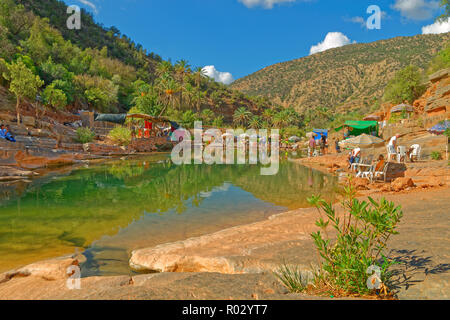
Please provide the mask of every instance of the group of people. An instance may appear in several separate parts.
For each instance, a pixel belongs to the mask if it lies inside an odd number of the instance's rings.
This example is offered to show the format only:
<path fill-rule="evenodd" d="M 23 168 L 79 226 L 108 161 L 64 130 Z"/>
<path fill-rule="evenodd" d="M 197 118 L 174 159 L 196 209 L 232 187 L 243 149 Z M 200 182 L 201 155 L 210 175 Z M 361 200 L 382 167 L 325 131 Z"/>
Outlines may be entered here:
<path fill-rule="evenodd" d="M 4 139 L 11 142 L 16 142 L 16 141 L 10 130 L 9 126 L 6 126 L 2 124 L 0 126 L 0 139 Z"/>
<path fill-rule="evenodd" d="M 321 137 L 319 140 L 319 142 L 316 142 L 316 139 L 312 135 L 309 141 L 309 156 L 312 157 L 314 156 L 314 152 L 318 144 L 320 147 L 321 154 L 323 155 L 327 154 L 328 148 L 328 143 L 327 138 L 325 135 L 321 135 Z"/>

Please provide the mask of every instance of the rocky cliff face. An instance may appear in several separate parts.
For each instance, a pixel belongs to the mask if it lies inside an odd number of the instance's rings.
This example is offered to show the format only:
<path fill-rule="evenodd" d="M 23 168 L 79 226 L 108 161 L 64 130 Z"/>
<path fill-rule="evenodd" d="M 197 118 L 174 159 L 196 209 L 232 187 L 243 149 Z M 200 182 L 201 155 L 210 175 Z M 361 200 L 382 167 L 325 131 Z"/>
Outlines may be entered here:
<path fill-rule="evenodd" d="M 429 77 L 430 85 L 428 89 L 424 95 L 419 99 L 414 102 L 414 106 L 419 113 L 425 113 L 430 116 L 441 114 L 446 114 L 450 109 L 450 68 L 442 70 L 434 74 Z"/>

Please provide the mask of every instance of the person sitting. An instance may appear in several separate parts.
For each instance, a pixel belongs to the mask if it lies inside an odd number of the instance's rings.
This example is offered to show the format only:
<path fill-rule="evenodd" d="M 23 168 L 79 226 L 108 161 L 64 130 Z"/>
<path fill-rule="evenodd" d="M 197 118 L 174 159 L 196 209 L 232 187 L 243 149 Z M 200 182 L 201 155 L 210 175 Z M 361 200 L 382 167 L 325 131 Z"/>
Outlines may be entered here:
<path fill-rule="evenodd" d="M 339 141 L 337 138 L 335 141 L 335 145 L 336 153 L 341 153 L 341 149 L 339 145 Z"/>
<path fill-rule="evenodd" d="M 9 126 L 6 126 L 6 139 L 10 141 L 11 142 L 16 142 L 16 141 L 13 135 L 11 134 Z"/>
<path fill-rule="evenodd" d="M 1 124 L 0 127 L 0 139 L 6 139 L 6 131 L 3 124 Z"/>
<path fill-rule="evenodd" d="M 385 163 L 385 159 L 383 155 L 379 155 L 378 161 L 375 167 L 374 172 L 379 172 L 383 171 Z"/>
<path fill-rule="evenodd" d="M 354 148 L 350 154 L 349 161 L 349 169 L 350 169 L 353 163 L 359 163 L 361 155 L 361 149 L 359 148 Z"/>
<path fill-rule="evenodd" d="M 10 131 L 9 126 L 6 126 L 2 125 L 1 128 L 0 138 L 3 138 L 11 142 L 16 142 L 15 138 L 13 136 Z"/>

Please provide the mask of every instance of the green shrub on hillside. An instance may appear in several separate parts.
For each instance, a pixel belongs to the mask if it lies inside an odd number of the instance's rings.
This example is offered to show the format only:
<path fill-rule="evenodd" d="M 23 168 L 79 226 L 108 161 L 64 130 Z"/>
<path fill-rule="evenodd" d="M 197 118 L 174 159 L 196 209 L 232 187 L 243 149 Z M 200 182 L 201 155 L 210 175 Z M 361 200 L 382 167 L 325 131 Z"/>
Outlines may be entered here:
<path fill-rule="evenodd" d="M 127 146 L 131 143 L 132 137 L 132 132 L 128 128 L 120 126 L 117 126 L 117 127 L 113 129 L 109 132 L 108 137 L 112 142 L 121 146 Z"/>
<path fill-rule="evenodd" d="M 433 151 L 431 154 L 432 161 L 433 160 L 441 160 L 442 158 L 442 157 L 441 153 L 437 151 Z"/>
<path fill-rule="evenodd" d="M 76 131 L 77 136 L 76 141 L 83 144 L 88 143 L 93 141 L 95 137 L 95 133 L 93 132 L 88 128 L 80 127 L 82 128 L 78 128 Z"/>
<path fill-rule="evenodd" d="M 386 87 L 383 99 L 387 102 L 390 102 L 395 104 L 400 103 L 407 102 L 411 104 L 425 92 L 426 87 L 422 83 L 422 75 L 420 69 L 415 66 L 411 65 L 399 71 Z"/>

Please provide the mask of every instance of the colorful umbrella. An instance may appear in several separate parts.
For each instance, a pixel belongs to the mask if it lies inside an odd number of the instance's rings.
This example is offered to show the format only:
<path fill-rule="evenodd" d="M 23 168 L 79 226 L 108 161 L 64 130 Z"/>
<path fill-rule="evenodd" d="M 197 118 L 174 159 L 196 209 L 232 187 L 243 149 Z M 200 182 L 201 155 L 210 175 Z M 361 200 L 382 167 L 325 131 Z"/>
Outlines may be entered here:
<path fill-rule="evenodd" d="M 364 148 L 369 148 L 383 145 L 385 141 L 377 137 L 365 134 L 362 134 L 362 135 L 342 141 L 338 144 L 343 148 L 357 148 L 355 147 Z"/>
<path fill-rule="evenodd" d="M 444 133 L 449 127 L 450 129 L 450 120 L 446 120 L 442 122 L 427 130 L 431 133 L 439 135 Z"/>

